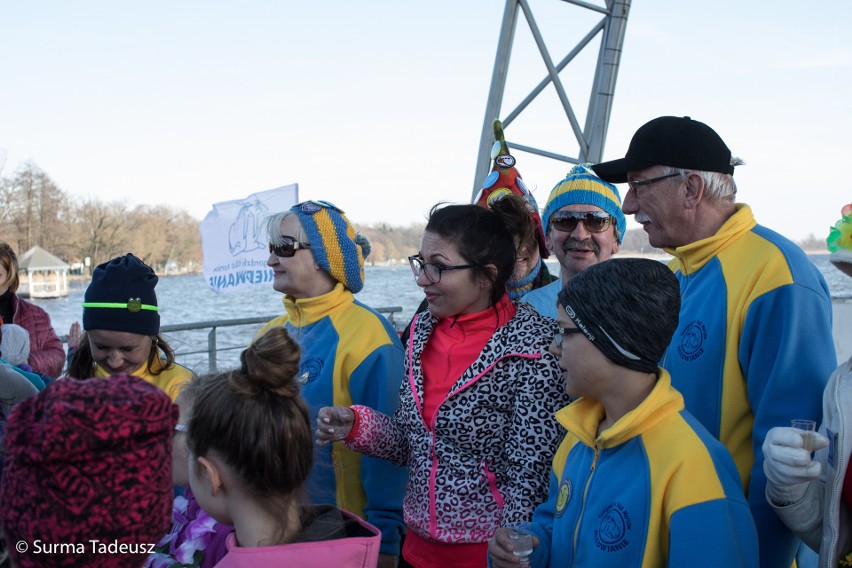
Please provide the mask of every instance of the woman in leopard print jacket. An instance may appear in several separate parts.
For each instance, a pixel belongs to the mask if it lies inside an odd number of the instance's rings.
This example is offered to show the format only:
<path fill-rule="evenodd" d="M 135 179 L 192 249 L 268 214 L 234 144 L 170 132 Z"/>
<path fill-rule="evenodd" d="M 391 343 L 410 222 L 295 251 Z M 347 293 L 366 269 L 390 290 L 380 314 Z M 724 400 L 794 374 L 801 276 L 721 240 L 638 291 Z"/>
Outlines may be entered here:
<path fill-rule="evenodd" d="M 418 255 L 411 258 L 412 269 L 429 302 L 429 310 L 414 317 L 406 350 L 406 376 L 400 390 L 399 407 L 392 417 L 362 406 L 320 410 L 317 437 L 321 444 L 343 436 L 349 448 L 409 467 L 409 477 L 403 508 L 408 532 L 403 550 L 404 561 L 416 568 L 444 567 L 479 568 L 487 565 L 487 541 L 497 528 L 530 520 L 534 508 L 547 497 L 550 464 L 560 435 L 553 413 L 568 402 L 556 359 L 547 350 L 556 332 L 555 321 L 542 317 L 527 305 L 511 303 L 505 288 L 514 264 L 514 246 L 500 216 L 480 206 L 455 205 L 433 210 Z"/>

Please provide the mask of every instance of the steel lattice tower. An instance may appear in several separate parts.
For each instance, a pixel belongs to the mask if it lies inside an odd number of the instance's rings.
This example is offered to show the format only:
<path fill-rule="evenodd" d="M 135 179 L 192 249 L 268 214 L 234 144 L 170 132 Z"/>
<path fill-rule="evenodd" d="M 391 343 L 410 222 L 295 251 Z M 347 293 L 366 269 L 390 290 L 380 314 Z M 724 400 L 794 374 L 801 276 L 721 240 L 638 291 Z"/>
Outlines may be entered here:
<path fill-rule="evenodd" d="M 479 147 L 472 195 L 476 196 L 491 167 L 490 149 L 494 140 L 492 121 L 498 117 L 507 128 L 549 84 L 553 85 L 579 147 L 579 155 L 575 157 L 507 141 L 508 147 L 569 163 L 601 162 L 612 105 L 614 92 L 630 4 L 630 0 L 605 0 L 605 7 L 578 0 L 552 0 L 563 2 L 601 14 L 601 18 L 575 46 L 555 64 L 545 43 L 527 0 L 506 0 L 504 13 Z M 531 91 L 516 108 L 501 117 L 501 109 L 519 10 L 523 13 L 548 73 Z M 585 48 L 592 49 L 599 44 L 599 50 L 584 128 L 580 125 L 558 74 Z M 593 42 L 600 35 L 600 43 Z"/>

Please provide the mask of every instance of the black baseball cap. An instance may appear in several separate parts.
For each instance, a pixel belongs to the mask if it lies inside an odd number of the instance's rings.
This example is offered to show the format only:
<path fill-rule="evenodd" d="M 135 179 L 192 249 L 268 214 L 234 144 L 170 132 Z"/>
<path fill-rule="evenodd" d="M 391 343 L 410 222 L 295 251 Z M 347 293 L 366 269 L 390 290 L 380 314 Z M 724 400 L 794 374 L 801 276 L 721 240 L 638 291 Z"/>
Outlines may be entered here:
<path fill-rule="evenodd" d="M 625 158 L 600 163 L 591 167 L 601 179 L 611 183 L 625 183 L 628 172 L 646 169 L 655 165 L 660 165 L 702 171 L 707 171 L 734 174 L 734 168 L 731 164 L 731 152 L 719 135 L 711 128 L 705 124 L 687 117 L 664 116 L 652 120 L 639 128 L 632 138 Z"/>

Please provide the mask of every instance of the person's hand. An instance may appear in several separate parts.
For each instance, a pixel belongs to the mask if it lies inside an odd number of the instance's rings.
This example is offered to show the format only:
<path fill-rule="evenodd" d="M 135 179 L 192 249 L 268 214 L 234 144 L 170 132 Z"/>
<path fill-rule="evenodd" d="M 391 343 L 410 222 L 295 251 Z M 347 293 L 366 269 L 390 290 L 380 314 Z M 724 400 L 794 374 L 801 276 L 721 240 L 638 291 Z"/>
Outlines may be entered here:
<path fill-rule="evenodd" d="M 508 528 L 499 528 L 488 542 L 489 555 L 493 568 L 515 568 L 520 566 L 520 558 L 513 554 L 514 547 L 510 541 Z M 532 544 L 534 550 L 538 546 L 539 540 L 533 535 Z"/>
<path fill-rule="evenodd" d="M 72 323 L 67 336 L 67 343 L 70 349 L 79 345 L 79 341 L 82 335 L 81 327 L 79 322 L 75 321 L 76 322 Z"/>
<path fill-rule="evenodd" d="M 767 477 L 767 493 L 771 499 L 777 503 L 796 503 L 804 497 L 809 482 L 820 477 L 822 467 L 820 462 L 812 460 L 810 451 L 805 448 L 801 431 L 788 427 L 776 427 L 769 431 L 762 446 L 764 457 L 764 471 Z M 819 433 L 811 433 L 814 439 L 814 451 L 828 446 L 828 440 Z"/>
<path fill-rule="evenodd" d="M 354 424 L 355 416 L 354 411 L 347 407 L 335 406 L 337 407 L 323 407 L 319 410 L 317 418 L 317 428 L 315 432 L 316 443 L 322 447 L 332 442 L 345 439 L 349 434 Z"/>
<path fill-rule="evenodd" d="M 398 560 L 396 556 L 388 554 L 379 554 L 377 568 L 397 568 L 398 564 Z"/>

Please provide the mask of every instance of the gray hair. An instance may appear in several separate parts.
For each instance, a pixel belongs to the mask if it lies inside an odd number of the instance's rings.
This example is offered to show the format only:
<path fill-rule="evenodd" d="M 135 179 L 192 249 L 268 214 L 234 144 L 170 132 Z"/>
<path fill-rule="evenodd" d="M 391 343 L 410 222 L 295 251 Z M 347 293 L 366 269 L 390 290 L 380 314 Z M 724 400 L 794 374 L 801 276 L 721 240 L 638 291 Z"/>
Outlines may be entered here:
<path fill-rule="evenodd" d="M 702 171 L 693 170 L 668 166 L 662 166 L 662 175 L 697 173 L 703 178 L 705 186 L 705 195 L 711 202 L 733 204 L 736 198 L 737 186 L 732 174 L 726 174 L 718 172 Z M 730 163 L 733 167 L 746 164 L 741 158 L 732 156 Z M 679 181 L 679 178 L 669 178 L 668 182 L 673 185 Z"/>
<path fill-rule="evenodd" d="M 291 216 L 299 220 L 299 227 L 298 234 L 294 235 L 289 235 L 301 242 L 305 242 L 310 243 L 298 217 L 297 213 L 287 210 L 269 216 L 266 220 L 267 233 L 269 243 L 275 245 L 279 245 L 283 244 L 280 232 L 280 227 L 283 221 Z"/>

